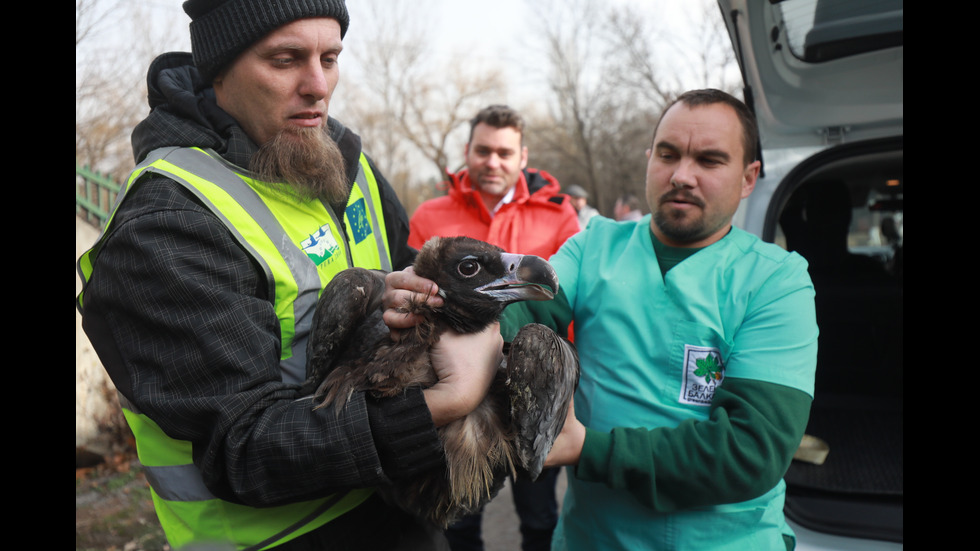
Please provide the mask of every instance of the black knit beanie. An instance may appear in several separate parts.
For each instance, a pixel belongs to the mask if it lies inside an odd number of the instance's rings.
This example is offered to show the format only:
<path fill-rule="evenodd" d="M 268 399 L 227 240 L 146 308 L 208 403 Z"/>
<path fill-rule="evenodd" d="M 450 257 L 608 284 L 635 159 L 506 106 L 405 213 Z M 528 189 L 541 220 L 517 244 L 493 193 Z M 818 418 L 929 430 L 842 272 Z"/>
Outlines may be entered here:
<path fill-rule="evenodd" d="M 341 28 L 341 38 L 345 36 L 349 23 L 349 17 L 344 0 L 186 0 L 182 7 L 191 19 L 190 29 L 193 59 L 204 82 L 211 83 L 215 77 L 245 49 L 275 29 L 298 19 L 313 17 L 329 17 L 337 20 Z"/>

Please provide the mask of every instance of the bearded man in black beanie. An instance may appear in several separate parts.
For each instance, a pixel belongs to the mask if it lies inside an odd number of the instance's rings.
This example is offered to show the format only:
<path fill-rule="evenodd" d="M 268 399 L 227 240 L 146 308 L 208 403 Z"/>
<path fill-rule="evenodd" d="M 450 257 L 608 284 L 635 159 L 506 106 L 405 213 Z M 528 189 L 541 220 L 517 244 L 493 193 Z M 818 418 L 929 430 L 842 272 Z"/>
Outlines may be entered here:
<path fill-rule="evenodd" d="M 432 387 L 381 400 L 357 392 L 343 411 L 315 407 L 300 387 L 306 376 L 306 343 L 318 294 L 334 275 L 351 266 L 388 270 L 410 266 L 416 252 L 407 246 L 408 219 L 394 192 L 361 147 L 360 138 L 327 113 L 339 77 L 338 60 L 350 20 L 343 0 L 188 0 L 183 7 L 191 19 L 192 53 L 164 53 L 151 64 L 148 75 L 150 113 L 133 132 L 136 167 L 101 238 L 78 262 L 84 288 L 78 299 L 84 328 L 116 386 L 150 484 L 157 513 L 173 548 L 197 542 L 215 542 L 245 549 L 440 549 L 442 536 L 385 504 L 369 489 L 438 466 L 444 459 L 435 428 L 473 410 L 487 391 L 502 341 L 496 324 L 478 335 L 444 337 L 434 355 L 444 378 Z"/>

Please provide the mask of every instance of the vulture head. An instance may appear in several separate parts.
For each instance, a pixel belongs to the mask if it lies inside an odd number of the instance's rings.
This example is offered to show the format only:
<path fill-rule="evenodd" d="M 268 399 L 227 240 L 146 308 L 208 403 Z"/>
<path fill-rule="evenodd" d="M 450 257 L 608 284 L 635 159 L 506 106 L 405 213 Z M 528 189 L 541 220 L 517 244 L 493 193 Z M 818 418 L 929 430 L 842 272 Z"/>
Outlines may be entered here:
<path fill-rule="evenodd" d="M 445 305 L 438 313 L 455 331 L 462 333 L 476 332 L 497 319 L 506 305 L 525 300 L 551 300 L 558 291 L 558 278 L 552 266 L 540 257 L 508 253 L 493 245 L 466 237 L 438 237 L 429 240 L 420 250 L 414 265 L 415 274 L 436 282 L 445 301 Z"/>

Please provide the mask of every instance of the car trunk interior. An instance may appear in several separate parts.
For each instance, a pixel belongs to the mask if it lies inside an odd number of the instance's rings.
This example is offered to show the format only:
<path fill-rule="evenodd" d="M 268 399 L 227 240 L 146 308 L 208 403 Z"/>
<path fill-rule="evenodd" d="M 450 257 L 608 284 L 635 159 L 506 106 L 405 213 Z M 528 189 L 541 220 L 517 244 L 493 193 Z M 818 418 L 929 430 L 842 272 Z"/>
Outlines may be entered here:
<path fill-rule="evenodd" d="M 816 295 L 817 322 L 820 330 L 814 401 L 807 433 L 827 443 L 830 451 L 822 465 L 794 460 L 785 478 L 787 485 L 786 517 L 810 529 L 847 536 L 903 541 L 903 205 L 903 150 L 901 137 L 838 146 L 821 152 L 798 166 L 784 179 L 774 195 L 767 217 L 765 238 L 807 257 Z"/>

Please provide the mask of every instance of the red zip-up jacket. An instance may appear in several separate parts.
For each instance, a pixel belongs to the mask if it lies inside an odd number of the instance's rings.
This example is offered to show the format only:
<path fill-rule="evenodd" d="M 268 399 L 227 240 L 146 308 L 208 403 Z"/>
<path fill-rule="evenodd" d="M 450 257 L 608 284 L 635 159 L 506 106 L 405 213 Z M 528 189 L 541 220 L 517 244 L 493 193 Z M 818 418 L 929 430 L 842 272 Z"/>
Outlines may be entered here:
<path fill-rule="evenodd" d="M 467 170 L 465 169 L 455 174 L 449 174 L 449 195 L 425 201 L 417 208 L 410 221 L 409 246 L 418 249 L 431 237 L 466 236 L 488 242 L 513 253 L 537 255 L 546 259 L 555 253 L 568 238 L 580 230 L 578 218 L 566 195 L 560 193 L 560 183 L 546 171 L 525 168 L 516 184 L 512 201 L 503 205 L 492 217 L 479 193 L 473 188 Z"/>

